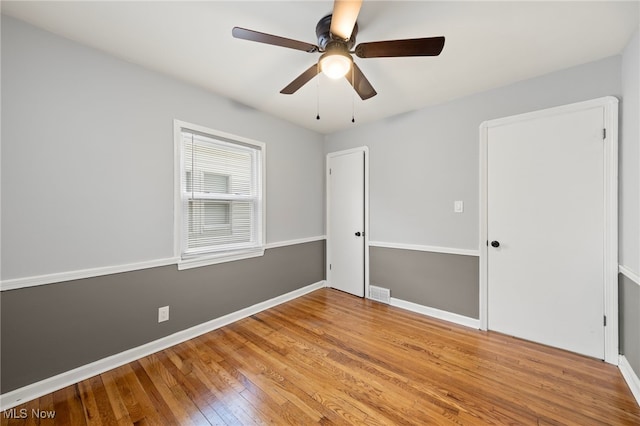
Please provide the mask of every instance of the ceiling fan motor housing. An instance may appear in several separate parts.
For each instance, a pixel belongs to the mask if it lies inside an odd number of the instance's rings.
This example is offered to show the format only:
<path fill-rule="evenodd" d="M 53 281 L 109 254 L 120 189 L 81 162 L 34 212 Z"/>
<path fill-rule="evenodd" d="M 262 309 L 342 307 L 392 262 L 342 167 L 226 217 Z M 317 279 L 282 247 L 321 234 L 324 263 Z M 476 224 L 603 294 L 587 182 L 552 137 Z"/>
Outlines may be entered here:
<path fill-rule="evenodd" d="M 357 22 L 355 24 L 351 35 L 348 40 L 343 40 L 332 35 L 330 31 L 331 25 L 332 15 L 330 14 L 321 19 L 316 26 L 316 33 L 318 41 L 318 45 L 321 51 L 327 50 L 327 46 L 332 42 L 346 45 L 346 51 L 352 49 L 355 44 L 358 30 Z"/>

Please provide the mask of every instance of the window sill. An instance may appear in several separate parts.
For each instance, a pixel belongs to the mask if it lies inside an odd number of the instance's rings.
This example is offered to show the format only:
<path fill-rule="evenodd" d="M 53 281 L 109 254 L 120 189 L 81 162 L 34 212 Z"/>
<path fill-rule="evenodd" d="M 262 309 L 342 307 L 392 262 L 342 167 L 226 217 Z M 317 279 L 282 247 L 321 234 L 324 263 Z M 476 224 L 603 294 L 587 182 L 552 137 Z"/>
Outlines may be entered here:
<path fill-rule="evenodd" d="M 177 264 L 179 270 L 183 270 L 206 266 L 240 260 L 263 256 L 265 251 L 264 248 L 258 248 L 256 249 L 244 250 L 221 254 L 205 255 L 179 260 Z"/>

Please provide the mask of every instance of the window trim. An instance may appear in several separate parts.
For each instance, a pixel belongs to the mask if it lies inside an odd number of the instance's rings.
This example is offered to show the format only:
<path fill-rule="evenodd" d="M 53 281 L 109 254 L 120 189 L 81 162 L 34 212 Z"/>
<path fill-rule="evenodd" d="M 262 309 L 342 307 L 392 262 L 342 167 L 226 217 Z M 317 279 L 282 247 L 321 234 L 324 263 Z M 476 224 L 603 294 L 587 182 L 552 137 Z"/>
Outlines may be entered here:
<path fill-rule="evenodd" d="M 262 142 L 183 121 L 174 118 L 174 255 L 177 260 L 177 265 L 179 270 L 187 269 L 262 256 L 265 250 L 266 238 L 266 144 Z M 261 229 L 259 235 L 260 242 L 258 246 L 253 248 L 245 248 L 216 253 L 209 253 L 197 255 L 193 255 L 183 258 L 182 249 L 183 227 L 182 194 L 181 182 L 183 171 L 182 130 L 191 131 L 213 137 L 227 143 L 250 146 L 260 150 L 261 207 Z"/>

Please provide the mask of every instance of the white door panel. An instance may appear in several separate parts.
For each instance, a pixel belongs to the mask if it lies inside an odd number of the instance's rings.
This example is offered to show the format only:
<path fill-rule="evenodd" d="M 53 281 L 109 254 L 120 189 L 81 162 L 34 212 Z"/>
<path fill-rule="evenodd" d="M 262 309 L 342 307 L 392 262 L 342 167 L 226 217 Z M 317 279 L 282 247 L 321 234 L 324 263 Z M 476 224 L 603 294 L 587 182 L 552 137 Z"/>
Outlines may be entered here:
<path fill-rule="evenodd" d="M 327 243 L 328 262 L 330 266 L 327 272 L 329 285 L 334 288 L 362 297 L 364 296 L 365 266 L 365 152 L 361 150 L 345 152 L 328 155 L 328 198 L 327 202 L 328 218 Z"/>
<path fill-rule="evenodd" d="M 602 359 L 604 355 L 604 242 L 605 230 L 604 205 L 604 145 L 603 140 L 604 114 L 602 106 L 589 109 L 532 119 L 489 128 L 487 150 L 487 226 L 489 242 L 499 241 L 499 248 L 489 246 L 487 251 L 488 289 L 488 327 L 497 331 Z"/>

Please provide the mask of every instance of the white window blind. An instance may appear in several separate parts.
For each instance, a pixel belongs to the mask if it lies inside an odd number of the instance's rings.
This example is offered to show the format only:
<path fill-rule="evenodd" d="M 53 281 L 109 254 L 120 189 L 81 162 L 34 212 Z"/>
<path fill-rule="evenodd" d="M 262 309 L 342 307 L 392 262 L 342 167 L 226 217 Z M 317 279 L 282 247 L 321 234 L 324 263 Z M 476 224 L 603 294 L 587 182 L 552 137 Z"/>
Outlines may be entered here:
<path fill-rule="evenodd" d="M 182 259 L 188 259 L 205 255 L 221 255 L 262 248 L 263 244 L 263 218 L 262 163 L 263 147 L 185 128 L 180 128 L 180 148 L 181 254 Z"/>

